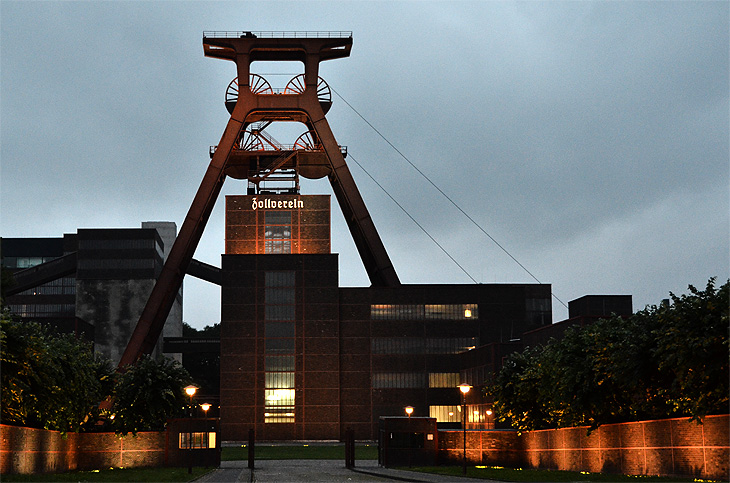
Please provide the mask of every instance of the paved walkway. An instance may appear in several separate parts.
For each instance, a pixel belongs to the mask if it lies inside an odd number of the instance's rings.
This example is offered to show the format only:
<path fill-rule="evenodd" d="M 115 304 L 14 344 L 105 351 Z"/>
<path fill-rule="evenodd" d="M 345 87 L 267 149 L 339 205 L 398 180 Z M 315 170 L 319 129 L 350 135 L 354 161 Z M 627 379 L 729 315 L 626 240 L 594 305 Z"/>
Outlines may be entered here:
<path fill-rule="evenodd" d="M 248 470 L 247 461 L 222 461 L 221 467 L 194 481 L 203 483 L 212 482 L 232 483 L 237 482 L 260 483 L 281 482 L 290 483 L 303 482 L 308 483 L 331 482 L 395 481 L 414 482 L 475 482 L 470 478 L 436 475 L 379 467 L 376 460 L 368 460 L 356 461 L 354 469 L 346 469 L 343 460 L 256 460 L 254 471 Z M 478 480 L 485 483 L 489 480 Z"/>

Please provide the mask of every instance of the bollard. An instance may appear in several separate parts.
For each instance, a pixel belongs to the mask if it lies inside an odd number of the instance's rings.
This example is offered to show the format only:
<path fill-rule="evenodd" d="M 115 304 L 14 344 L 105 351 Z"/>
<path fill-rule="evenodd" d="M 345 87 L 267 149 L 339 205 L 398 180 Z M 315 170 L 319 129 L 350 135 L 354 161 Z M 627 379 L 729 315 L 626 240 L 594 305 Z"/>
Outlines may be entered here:
<path fill-rule="evenodd" d="M 255 442 L 255 429 L 249 429 L 248 453 L 248 468 L 253 470 L 254 468 Z"/>

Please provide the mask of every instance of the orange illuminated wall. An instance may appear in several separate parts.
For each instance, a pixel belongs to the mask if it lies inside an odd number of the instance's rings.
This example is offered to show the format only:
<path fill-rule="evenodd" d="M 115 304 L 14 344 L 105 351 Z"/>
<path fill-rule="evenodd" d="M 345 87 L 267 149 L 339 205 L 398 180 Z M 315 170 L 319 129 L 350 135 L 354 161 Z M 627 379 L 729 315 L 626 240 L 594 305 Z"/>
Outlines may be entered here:
<path fill-rule="evenodd" d="M 330 195 L 282 195 L 272 194 L 270 195 L 242 195 L 226 196 L 226 211 L 225 254 L 330 254 Z"/>

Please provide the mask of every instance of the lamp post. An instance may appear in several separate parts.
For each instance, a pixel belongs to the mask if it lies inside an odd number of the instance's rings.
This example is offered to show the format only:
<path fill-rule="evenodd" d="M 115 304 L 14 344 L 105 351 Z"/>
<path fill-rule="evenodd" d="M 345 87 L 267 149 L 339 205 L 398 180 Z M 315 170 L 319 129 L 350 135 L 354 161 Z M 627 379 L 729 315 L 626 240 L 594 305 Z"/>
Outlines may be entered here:
<path fill-rule="evenodd" d="M 415 409 L 411 406 L 407 406 L 404 408 L 408 418 L 408 440 L 407 438 L 408 446 L 408 453 L 409 467 L 413 466 L 412 465 L 412 454 L 411 456 L 412 448 L 412 434 L 410 426 L 410 421 L 411 415 Z"/>
<path fill-rule="evenodd" d="M 488 409 L 486 412 L 488 418 L 487 421 L 487 429 L 489 429 L 489 425 L 490 423 L 491 417 L 493 413 L 491 409 Z"/>
<path fill-rule="evenodd" d="M 463 473 L 465 476 L 467 472 L 466 459 L 466 394 L 470 391 L 471 387 L 468 383 L 463 383 L 458 386 L 462 394 L 462 409 L 463 431 L 463 450 L 462 467 Z"/>
<path fill-rule="evenodd" d="M 192 431 L 193 405 L 193 397 L 197 391 L 198 387 L 193 385 L 189 385 L 184 388 L 186 394 L 190 396 L 190 408 L 188 430 L 187 444 L 189 453 L 188 456 L 188 473 L 192 475 Z"/>

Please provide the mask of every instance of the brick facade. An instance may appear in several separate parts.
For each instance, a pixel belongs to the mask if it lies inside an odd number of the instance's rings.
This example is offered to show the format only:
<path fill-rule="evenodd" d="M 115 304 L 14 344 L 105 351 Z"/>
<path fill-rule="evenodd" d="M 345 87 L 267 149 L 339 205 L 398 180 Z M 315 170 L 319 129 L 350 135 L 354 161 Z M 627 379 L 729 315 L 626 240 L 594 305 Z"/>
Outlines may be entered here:
<path fill-rule="evenodd" d="M 165 454 L 166 432 L 150 432 L 140 433 L 136 436 L 121 437 L 113 433 L 69 433 L 64 436 L 61 432 L 5 425 L 0 425 L 0 474 L 16 473 L 21 474 L 60 472 L 75 470 L 84 470 L 113 467 L 152 467 L 165 465 Z"/>
<path fill-rule="evenodd" d="M 519 435 L 513 431 L 467 431 L 467 458 L 471 464 L 510 466 L 616 474 L 686 476 L 727 481 L 730 476 L 730 417 L 726 415 L 707 416 L 702 424 L 691 422 L 686 418 L 603 425 L 589 435 L 586 427 L 533 431 Z M 439 431 L 439 456 L 441 462 L 458 463 L 462 458 L 463 432 L 459 430 Z"/>

